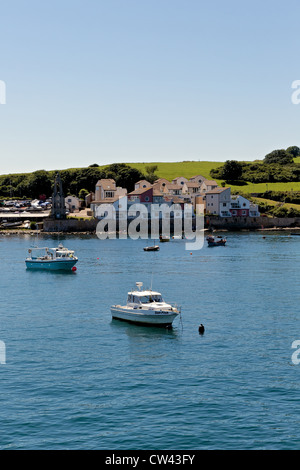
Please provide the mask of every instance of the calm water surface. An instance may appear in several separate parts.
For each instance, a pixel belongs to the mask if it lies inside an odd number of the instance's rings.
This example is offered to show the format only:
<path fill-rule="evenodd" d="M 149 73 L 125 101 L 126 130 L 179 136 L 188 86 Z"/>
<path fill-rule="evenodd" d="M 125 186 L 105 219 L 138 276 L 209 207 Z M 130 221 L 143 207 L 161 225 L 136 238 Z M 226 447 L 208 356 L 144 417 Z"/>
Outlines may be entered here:
<path fill-rule="evenodd" d="M 235 449 L 296 449 L 300 447 L 300 365 L 292 364 L 293 340 L 300 339 L 299 306 L 300 279 L 299 274 L 300 252 L 300 238 L 283 233 L 245 233 L 229 233 L 227 247 L 204 248 L 191 254 L 185 250 L 184 240 L 161 244 L 160 252 L 147 253 L 142 250 L 146 241 L 118 240 L 101 241 L 91 236 L 70 236 L 60 239 L 68 248 L 75 249 L 80 259 L 76 273 L 64 274 L 26 271 L 24 261 L 28 249 L 36 242 L 30 235 L 0 236 L 1 291 L 0 316 L 0 340 L 6 344 L 6 364 L 0 365 L 0 449 L 146 449 L 150 450 Z M 136 326 L 111 320 L 110 305 L 124 302 L 128 291 L 140 280 L 149 287 L 153 278 L 153 288 L 162 292 L 165 299 L 182 305 L 182 322 L 176 319 L 172 330 Z M 43 246 L 57 246 L 58 238 L 45 236 L 38 241 Z M 201 322 L 205 327 L 205 334 L 200 336 L 197 329 Z"/>

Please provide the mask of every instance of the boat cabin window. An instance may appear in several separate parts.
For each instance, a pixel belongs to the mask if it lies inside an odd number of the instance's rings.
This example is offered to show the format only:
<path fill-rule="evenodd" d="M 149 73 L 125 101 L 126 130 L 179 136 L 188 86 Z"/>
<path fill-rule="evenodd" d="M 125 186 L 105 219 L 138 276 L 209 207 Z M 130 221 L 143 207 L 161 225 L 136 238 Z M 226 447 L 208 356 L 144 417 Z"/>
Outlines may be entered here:
<path fill-rule="evenodd" d="M 152 295 L 148 296 L 149 295 L 140 297 L 140 299 L 141 303 L 145 303 L 158 302 L 162 302 L 162 297 L 159 295 Z"/>
<path fill-rule="evenodd" d="M 131 294 L 129 294 L 128 297 L 128 302 L 133 303 L 139 303 L 140 301 L 139 297 L 135 296 Z"/>

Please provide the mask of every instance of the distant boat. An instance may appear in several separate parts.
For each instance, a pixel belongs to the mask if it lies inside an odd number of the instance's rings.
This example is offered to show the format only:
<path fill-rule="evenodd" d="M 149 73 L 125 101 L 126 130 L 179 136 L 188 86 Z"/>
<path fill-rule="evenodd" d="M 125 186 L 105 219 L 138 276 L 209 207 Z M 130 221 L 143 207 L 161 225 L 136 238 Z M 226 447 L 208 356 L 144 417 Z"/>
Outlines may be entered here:
<path fill-rule="evenodd" d="M 22 225 L 23 224 L 22 220 L 21 222 L 8 222 L 6 221 L 1 224 L 1 227 L 5 228 L 9 228 L 18 227 Z"/>
<path fill-rule="evenodd" d="M 128 292 L 127 302 L 126 306 L 116 305 L 111 306 L 111 310 L 112 318 L 142 325 L 159 326 L 171 326 L 174 320 L 181 312 L 181 308 L 176 305 L 173 305 L 165 302 L 162 298 L 161 293 L 152 291 L 152 289 L 142 290 L 143 283 L 137 281 L 136 285 L 138 289 Z"/>
<path fill-rule="evenodd" d="M 168 242 L 170 241 L 170 237 L 165 236 L 161 235 L 160 235 L 159 239 L 160 237 L 160 242 Z"/>
<path fill-rule="evenodd" d="M 160 249 L 161 248 L 157 245 L 153 245 L 153 246 L 144 247 L 144 251 L 159 251 Z"/>
<path fill-rule="evenodd" d="M 154 244 L 146 247 L 144 247 L 144 251 L 159 251 L 160 248 L 159 245 L 155 245 L 155 241 L 154 239 Z"/>
<path fill-rule="evenodd" d="M 63 247 L 60 243 L 57 248 L 34 248 L 29 250 L 29 257 L 25 261 L 27 269 L 32 269 L 55 270 L 53 271 L 61 270 L 65 271 L 76 270 L 75 266 L 78 260 L 73 251 Z"/>
<path fill-rule="evenodd" d="M 225 246 L 227 240 L 225 238 L 219 237 L 216 238 L 212 236 L 208 236 L 206 239 L 209 247 L 216 246 Z"/>

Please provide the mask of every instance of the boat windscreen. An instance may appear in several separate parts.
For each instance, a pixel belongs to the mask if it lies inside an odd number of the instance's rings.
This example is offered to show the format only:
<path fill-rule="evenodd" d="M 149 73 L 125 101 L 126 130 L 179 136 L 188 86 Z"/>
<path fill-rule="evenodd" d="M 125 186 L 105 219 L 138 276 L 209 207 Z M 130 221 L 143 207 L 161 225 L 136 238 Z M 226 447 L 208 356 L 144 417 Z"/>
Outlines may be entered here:
<path fill-rule="evenodd" d="M 140 297 L 140 302 L 143 303 L 160 302 L 162 302 L 162 297 L 159 295 L 148 295 Z"/>

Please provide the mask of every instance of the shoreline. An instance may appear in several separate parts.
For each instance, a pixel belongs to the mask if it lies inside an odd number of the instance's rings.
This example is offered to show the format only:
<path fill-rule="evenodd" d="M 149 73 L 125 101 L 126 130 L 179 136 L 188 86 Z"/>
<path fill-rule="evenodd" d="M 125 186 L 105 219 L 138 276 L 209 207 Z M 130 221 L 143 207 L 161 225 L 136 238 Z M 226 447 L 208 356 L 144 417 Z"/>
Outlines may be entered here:
<path fill-rule="evenodd" d="M 59 231 L 55 232 L 51 231 L 36 230 L 24 229 L 2 229 L 0 232 L 0 236 L 17 235 L 29 235 L 33 236 L 38 235 L 47 235 L 51 236 L 58 235 L 62 236 L 71 235 L 96 235 L 96 231 L 72 231 L 68 232 L 64 231 Z M 225 229 L 227 228 L 214 229 L 212 230 L 208 228 L 203 231 L 215 233 L 220 232 L 229 232 L 233 233 L 244 232 L 277 232 L 281 231 L 285 232 L 289 231 L 292 232 L 299 231 L 300 236 L 300 227 L 268 227 L 264 228 L 255 228 Z M 170 237 L 172 238 L 172 234 Z"/>

